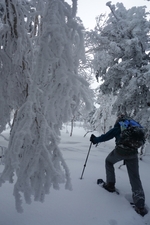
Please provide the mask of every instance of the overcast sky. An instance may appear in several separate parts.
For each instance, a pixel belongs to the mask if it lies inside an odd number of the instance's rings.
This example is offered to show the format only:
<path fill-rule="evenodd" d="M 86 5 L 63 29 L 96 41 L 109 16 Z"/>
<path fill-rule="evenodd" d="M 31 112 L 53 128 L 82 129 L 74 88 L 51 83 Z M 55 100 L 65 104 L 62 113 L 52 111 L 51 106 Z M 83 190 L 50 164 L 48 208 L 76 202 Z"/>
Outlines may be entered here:
<path fill-rule="evenodd" d="M 96 24 L 95 21 L 96 16 L 100 15 L 102 13 L 109 13 L 110 11 L 108 6 L 106 6 L 106 3 L 110 0 L 78 0 L 78 11 L 77 16 L 79 16 L 82 20 L 85 27 L 86 28 L 90 28 L 90 29 L 94 28 L 95 24 Z M 118 2 L 122 2 L 124 6 L 128 9 L 134 6 L 142 6 L 146 5 L 148 11 L 150 8 L 150 0 L 149 2 L 145 0 L 125 0 L 121 1 L 117 0 L 111 0 L 112 4 L 116 4 Z M 66 0 L 68 3 L 72 3 L 72 1 L 70 0 Z"/>

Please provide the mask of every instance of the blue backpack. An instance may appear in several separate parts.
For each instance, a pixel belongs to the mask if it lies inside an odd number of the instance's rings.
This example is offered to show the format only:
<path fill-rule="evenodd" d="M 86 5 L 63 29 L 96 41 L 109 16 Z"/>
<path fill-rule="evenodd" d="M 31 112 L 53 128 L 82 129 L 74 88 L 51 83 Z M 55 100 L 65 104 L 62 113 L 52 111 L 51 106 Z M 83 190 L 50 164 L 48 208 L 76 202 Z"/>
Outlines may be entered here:
<path fill-rule="evenodd" d="M 133 153 L 145 143 L 145 133 L 143 128 L 139 123 L 134 120 L 130 118 L 131 119 L 125 119 L 121 121 L 119 121 L 120 126 L 121 130 L 120 139 L 117 145 L 118 147 L 123 148 L 127 150 L 127 152 L 133 152 Z"/>
<path fill-rule="evenodd" d="M 120 121 L 119 123 L 121 128 L 121 132 L 122 131 L 130 127 L 136 127 L 143 128 L 139 123 L 132 119 L 125 119 L 124 121 Z"/>

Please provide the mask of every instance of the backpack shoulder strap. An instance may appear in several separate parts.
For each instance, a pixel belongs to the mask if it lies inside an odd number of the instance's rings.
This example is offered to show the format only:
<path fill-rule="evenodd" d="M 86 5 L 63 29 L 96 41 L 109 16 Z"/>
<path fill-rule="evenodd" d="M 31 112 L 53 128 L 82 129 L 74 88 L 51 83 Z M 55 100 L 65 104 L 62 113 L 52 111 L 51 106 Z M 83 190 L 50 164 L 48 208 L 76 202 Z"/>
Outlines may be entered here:
<path fill-rule="evenodd" d="M 122 131 L 126 129 L 127 129 L 128 125 L 129 127 L 130 121 L 128 120 L 123 120 L 125 121 L 121 121 L 119 122 L 121 130 Z"/>

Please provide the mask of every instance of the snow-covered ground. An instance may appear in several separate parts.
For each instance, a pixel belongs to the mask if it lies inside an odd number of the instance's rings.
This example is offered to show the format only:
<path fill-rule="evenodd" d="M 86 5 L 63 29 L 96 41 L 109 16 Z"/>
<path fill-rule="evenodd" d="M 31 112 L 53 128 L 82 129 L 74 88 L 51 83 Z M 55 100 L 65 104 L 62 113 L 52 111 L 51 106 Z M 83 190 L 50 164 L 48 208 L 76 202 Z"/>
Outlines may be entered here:
<path fill-rule="evenodd" d="M 83 176 L 83 179 L 80 179 L 83 168 L 90 144 L 89 140 L 90 134 L 84 137 L 85 132 L 82 127 L 77 126 L 74 130 L 72 138 L 66 131 L 66 127 L 65 126 L 62 132 L 62 140 L 60 144 L 60 148 L 70 170 L 72 181 L 73 190 L 71 191 L 66 190 L 62 184 L 59 191 L 51 189 L 51 193 L 45 199 L 44 203 L 34 202 L 30 205 L 23 203 L 24 212 L 21 214 L 17 213 L 15 206 L 15 200 L 13 196 L 13 184 L 5 183 L 0 189 L 0 225 L 80 225 L 141 225 L 145 224 L 150 225 L 150 213 L 143 218 L 134 211 L 125 196 L 131 195 L 131 190 L 125 165 L 120 169 L 117 168 L 122 162 L 116 164 L 116 169 L 117 187 L 120 191 L 120 195 L 106 192 L 103 188 L 99 187 L 96 183 L 97 178 L 101 178 L 105 179 L 105 159 L 107 155 L 114 147 L 114 140 L 99 144 L 99 147 L 92 146 L 91 150 Z M 148 154 L 140 163 L 140 173 L 146 197 L 146 203 L 150 208 L 150 157 Z M 5 142 L 1 139 L 0 144 L 5 146 Z M 4 165 L 0 165 L 1 172 Z M 68 128 L 70 130 L 69 125 Z"/>

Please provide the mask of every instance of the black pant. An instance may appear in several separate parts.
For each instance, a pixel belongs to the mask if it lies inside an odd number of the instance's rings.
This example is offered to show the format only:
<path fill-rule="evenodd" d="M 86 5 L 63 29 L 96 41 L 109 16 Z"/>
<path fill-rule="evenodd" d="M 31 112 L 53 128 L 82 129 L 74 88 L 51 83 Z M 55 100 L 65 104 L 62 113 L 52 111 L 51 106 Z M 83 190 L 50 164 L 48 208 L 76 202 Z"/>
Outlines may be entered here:
<path fill-rule="evenodd" d="M 115 175 L 114 167 L 113 165 L 118 162 L 124 160 L 127 168 L 128 173 L 131 186 L 132 187 L 133 199 L 135 205 L 140 208 L 144 207 L 145 203 L 145 197 L 139 174 L 139 169 L 138 158 L 137 154 L 132 155 L 128 156 L 122 156 L 117 153 L 116 150 L 113 150 L 107 157 L 105 162 L 106 170 L 106 182 L 116 182 Z"/>

